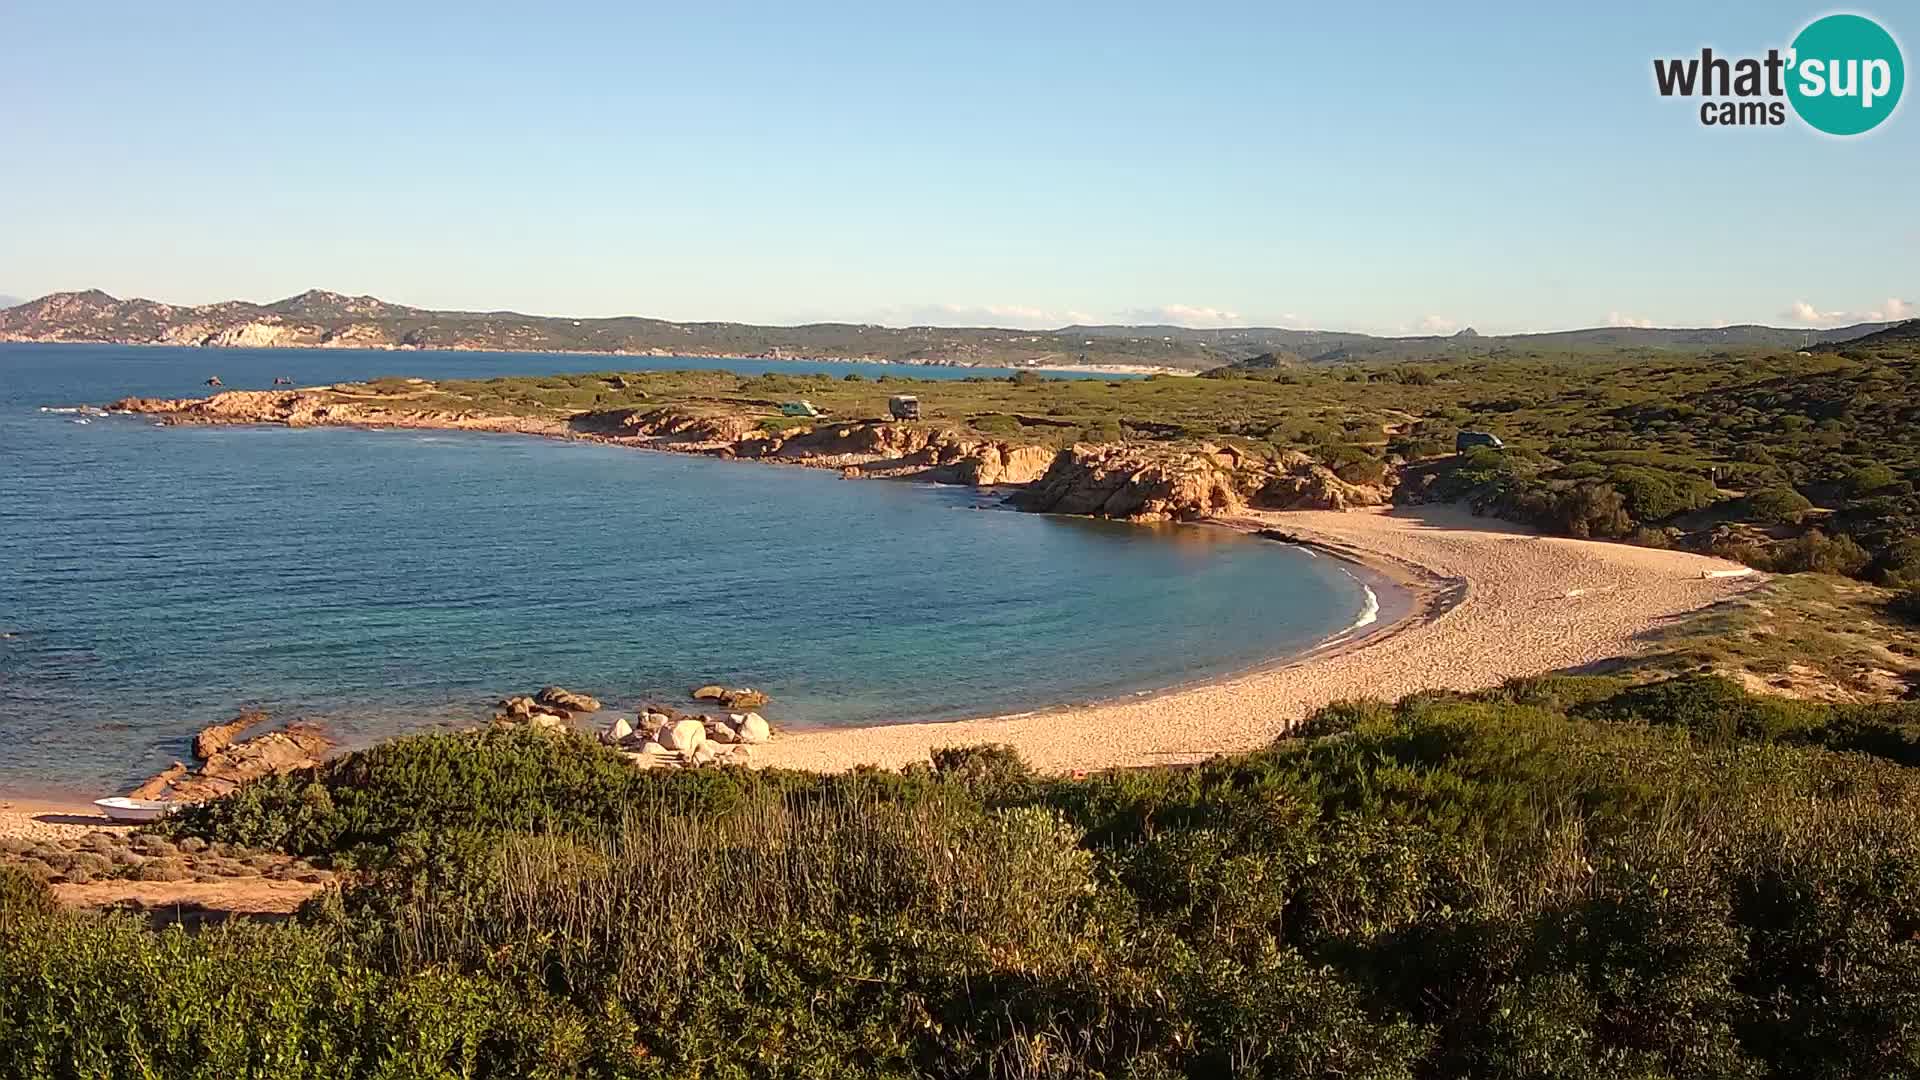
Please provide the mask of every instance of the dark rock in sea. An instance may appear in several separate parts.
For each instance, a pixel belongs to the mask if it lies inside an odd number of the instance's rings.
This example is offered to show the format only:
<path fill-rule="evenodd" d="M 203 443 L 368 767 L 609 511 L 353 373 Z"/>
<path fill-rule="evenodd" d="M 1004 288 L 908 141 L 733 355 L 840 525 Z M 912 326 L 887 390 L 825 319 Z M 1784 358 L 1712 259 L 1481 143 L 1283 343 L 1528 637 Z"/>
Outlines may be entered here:
<path fill-rule="evenodd" d="M 564 716 L 569 716 L 573 713 L 588 713 L 600 711 L 603 706 L 599 700 L 589 695 L 574 692 L 558 686 L 548 686 L 535 695 L 534 702 Z"/>
<path fill-rule="evenodd" d="M 713 683 L 696 688 L 690 695 L 696 700 L 713 700 L 730 709 L 739 708 L 754 708 L 767 704 L 771 699 L 766 693 L 752 688 L 728 688 Z"/>

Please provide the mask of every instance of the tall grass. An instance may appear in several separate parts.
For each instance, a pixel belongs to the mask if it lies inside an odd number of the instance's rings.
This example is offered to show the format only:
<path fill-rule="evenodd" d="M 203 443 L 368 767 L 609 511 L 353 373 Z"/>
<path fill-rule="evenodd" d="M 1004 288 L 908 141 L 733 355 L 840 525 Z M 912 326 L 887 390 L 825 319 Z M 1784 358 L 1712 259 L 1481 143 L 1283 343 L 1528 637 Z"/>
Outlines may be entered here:
<path fill-rule="evenodd" d="M 1059 942 L 1075 907 L 1093 892 L 1092 858 L 1059 813 L 1035 806 L 989 811 L 951 795 L 910 802 L 884 799 L 857 789 L 845 797 L 826 800 L 769 790 L 719 814 L 703 815 L 657 799 L 630 810 L 618 828 L 602 834 L 515 836 L 483 854 L 471 901 L 411 904 L 384 921 L 372 952 L 404 970 L 436 964 L 537 966 L 557 986 L 633 989 L 638 982 L 687 981 L 722 942 L 744 935 L 774 935 L 798 925 L 833 925 L 859 919 L 906 919 L 921 931 L 974 937 L 990 948 L 1021 950 Z M 349 902 L 389 894 L 391 882 L 378 874 L 349 895 Z"/>

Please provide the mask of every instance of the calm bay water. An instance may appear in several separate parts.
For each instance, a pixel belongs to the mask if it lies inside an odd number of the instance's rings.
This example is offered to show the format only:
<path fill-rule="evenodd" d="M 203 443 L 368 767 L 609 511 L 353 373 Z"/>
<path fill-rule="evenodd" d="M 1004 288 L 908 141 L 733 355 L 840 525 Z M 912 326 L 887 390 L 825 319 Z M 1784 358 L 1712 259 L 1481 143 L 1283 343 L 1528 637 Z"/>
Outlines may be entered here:
<path fill-rule="evenodd" d="M 104 402 L 125 394 L 192 395 L 211 372 L 240 388 L 288 375 L 303 384 L 393 374 L 445 377 L 658 367 L 962 376 L 979 370 L 526 354 L 201 350 L 0 344 L 0 687 L 0 792 L 115 790 L 185 754 L 192 731 L 247 704 L 320 721 L 349 743 L 484 716 L 497 698 L 558 681 L 627 708 L 652 696 L 673 702 L 701 681 L 756 685 L 775 695 L 769 718 L 794 727 L 978 716 L 1160 687 L 1303 650 L 1350 625 L 1366 601 L 1363 587 L 1329 559 L 1212 529 L 1135 527 L 1005 512 L 979 492 L 532 438 L 432 432 L 158 427 L 140 417 L 101 418 L 84 425 L 39 407 Z"/>

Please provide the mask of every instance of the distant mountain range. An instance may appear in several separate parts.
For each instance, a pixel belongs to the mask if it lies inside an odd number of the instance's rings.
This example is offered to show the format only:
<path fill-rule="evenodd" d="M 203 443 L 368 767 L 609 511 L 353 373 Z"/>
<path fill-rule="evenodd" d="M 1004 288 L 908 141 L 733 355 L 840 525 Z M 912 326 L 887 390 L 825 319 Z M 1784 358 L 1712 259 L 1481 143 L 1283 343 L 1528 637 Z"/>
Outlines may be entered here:
<path fill-rule="evenodd" d="M 1861 337 L 1890 325 L 1869 323 L 1823 330 L 1794 330 L 1752 325 L 1696 329 L 1598 328 L 1522 335 L 1482 336 L 1469 329 L 1450 336 L 1384 337 L 1354 333 L 1273 328 L 1194 329 L 1175 326 L 1071 326 L 1049 331 L 827 323 L 780 327 L 721 322 L 680 322 L 640 317 L 575 319 L 497 312 L 435 311 L 315 290 L 269 304 L 236 301 L 181 307 L 143 299 L 121 300 L 98 290 L 56 293 L 0 310 L 0 341 L 81 342 L 228 347 L 310 347 L 584 352 L 669 356 L 808 358 L 990 366 L 1055 365 L 1148 365 L 1200 370 L 1261 356 L 1270 363 L 1386 359 L 1441 359 L 1483 355 L 1719 348 L 1802 348 Z"/>

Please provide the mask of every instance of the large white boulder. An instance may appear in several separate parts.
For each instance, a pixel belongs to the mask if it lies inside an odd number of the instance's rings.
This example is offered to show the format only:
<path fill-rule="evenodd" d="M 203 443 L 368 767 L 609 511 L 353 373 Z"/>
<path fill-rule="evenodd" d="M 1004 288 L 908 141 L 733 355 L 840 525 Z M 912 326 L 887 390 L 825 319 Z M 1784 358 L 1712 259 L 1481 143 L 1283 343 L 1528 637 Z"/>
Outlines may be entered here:
<path fill-rule="evenodd" d="M 706 741 L 706 727 L 697 719 L 684 719 L 665 726 L 656 734 L 657 740 L 666 748 L 690 754 Z"/>
<path fill-rule="evenodd" d="M 633 735 L 634 729 L 626 718 L 622 717 L 617 719 L 603 732 L 603 741 L 612 745 L 617 745 L 623 742 Z"/>
<path fill-rule="evenodd" d="M 771 736 L 771 730 L 767 721 L 757 712 L 749 712 L 740 717 L 736 729 L 741 743 L 756 744 L 767 742 Z"/>

